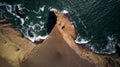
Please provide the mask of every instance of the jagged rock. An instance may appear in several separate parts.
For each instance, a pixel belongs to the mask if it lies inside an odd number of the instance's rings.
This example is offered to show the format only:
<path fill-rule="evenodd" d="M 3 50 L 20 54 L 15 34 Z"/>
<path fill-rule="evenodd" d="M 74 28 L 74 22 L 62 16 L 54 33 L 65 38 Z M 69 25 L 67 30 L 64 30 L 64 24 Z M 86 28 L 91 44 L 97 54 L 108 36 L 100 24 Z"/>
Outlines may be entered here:
<path fill-rule="evenodd" d="M 17 14 L 17 15 L 23 18 L 24 14 L 24 12 L 22 10 L 21 11 L 17 5 L 15 6 L 15 10 Z"/>

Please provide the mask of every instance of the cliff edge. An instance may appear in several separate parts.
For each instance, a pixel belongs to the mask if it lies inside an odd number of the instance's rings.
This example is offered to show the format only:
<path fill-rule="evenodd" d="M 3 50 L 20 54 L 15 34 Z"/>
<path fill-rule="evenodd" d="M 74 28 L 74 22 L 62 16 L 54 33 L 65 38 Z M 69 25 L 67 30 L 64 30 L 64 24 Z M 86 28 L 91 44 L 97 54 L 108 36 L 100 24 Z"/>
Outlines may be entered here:
<path fill-rule="evenodd" d="M 21 33 L 13 28 L 11 24 L 7 23 L 8 24 L 0 24 L 0 66 L 3 67 L 113 67 L 114 64 L 114 67 L 119 67 L 120 65 L 120 58 L 115 56 L 101 55 L 96 54 L 85 48 L 86 47 L 79 46 L 75 43 L 76 33 L 75 28 L 72 23 L 72 22 L 68 16 L 67 14 L 64 14 L 57 11 L 51 10 L 55 15 L 56 17 L 56 23 L 53 28 L 50 32 L 49 36 L 41 43 L 40 42 L 37 46 L 36 44 L 31 42 L 27 39 L 23 37 Z"/>

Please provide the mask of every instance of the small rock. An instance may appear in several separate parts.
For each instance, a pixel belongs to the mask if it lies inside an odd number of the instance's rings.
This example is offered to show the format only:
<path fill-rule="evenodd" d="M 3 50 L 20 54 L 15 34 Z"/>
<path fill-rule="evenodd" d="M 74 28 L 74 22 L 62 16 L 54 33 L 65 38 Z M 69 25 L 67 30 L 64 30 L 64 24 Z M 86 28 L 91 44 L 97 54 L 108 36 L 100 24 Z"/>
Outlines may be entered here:
<path fill-rule="evenodd" d="M 18 16 L 19 15 L 21 17 L 23 17 L 24 13 L 22 10 L 21 11 L 17 5 L 15 8 L 15 10 Z"/>

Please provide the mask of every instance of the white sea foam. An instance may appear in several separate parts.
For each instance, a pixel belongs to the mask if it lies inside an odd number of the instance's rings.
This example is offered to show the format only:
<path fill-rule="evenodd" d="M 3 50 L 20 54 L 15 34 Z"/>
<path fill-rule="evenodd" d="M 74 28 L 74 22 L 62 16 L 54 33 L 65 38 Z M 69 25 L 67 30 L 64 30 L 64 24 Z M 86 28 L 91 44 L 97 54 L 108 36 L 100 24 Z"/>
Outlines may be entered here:
<path fill-rule="evenodd" d="M 112 36 L 107 36 L 108 41 L 106 45 L 104 47 L 100 47 L 96 48 L 96 46 L 100 44 L 96 43 L 92 44 L 94 45 L 89 44 L 85 45 L 93 51 L 93 52 L 101 54 L 112 54 L 116 53 L 115 45 L 116 47 L 115 43 L 116 45 L 116 41 L 114 42 L 112 41 L 116 39 Z M 99 49 L 99 50 L 98 51 L 98 49 Z"/>
<path fill-rule="evenodd" d="M 45 9 L 45 5 L 41 6 L 43 7 L 39 7 L 38 11 L 32 10 L 28 10 L 30 9 L 25 8 L 27 11 L 32 12 L 38 14 L 40 14 L 42 10 L 42 13 Z"/>
<path fill-rule="evenodd" d="M 10 5 L 6 3 L 0 3 L 0 6 L 5 6 L 7 11 L 8 12 L 12 15 L 19 19 L 21 22 L 21 26 L 23 26 L 22 28 L 27 30 L 23 30 L 27 32 L 23 32 L 21 29 L 21 32 L 25 33 L 24 36 L 33 42 L 38 41 L 41 39 L 46 39 L 48 36 L 49 35 L 43 36 L 38 35 L 34 32 L 36 29 L 37 26 L 38 28 L 39 26 L 40 30 L 44 29 L 44 24 L 41 20 L 40 23 L 41 24 L 33 24 L 31 21 L 31 25 L 30 23 L 29 28 L 25 28 L 24 26 L 23 25 L 25 21 L 25 20 L 29 20 L 29 17 L 27 16 L 26 15 L 25 19 L 20 17 L 20 16 L 15 13 L 15 6 L 17 5 Z M 37 14 L 41 12 L 42 11 L 43 12 L 45 8 L 45 4 L 44 6 L 40 7 L 38 11 L 31 11 Z M 22 10 L 21 5 L 22 4 L 17 4 L 18 8 L 21 10 Z M 41 19 L 42 17 L 43 16 L 38 16 L 35 18 Z M 31 27 L 34 31 L 31 31 L 30 33 L 28 31 L 30 30 Z M 30 34 L 31 33 L 33 36 L 30 36 Z M 30 11 L 30 10 L 29 9 L 29 11 Z"/>
<path fill-rule="evenodd" d="M 19 9 L 19 10 L 23 10 L 22 6 L 21 8 L 22 4 L 17 4 L 17 5 Z"/>
<path fill-rule="evenodd" d="M 89 41 L 85 39 L 81 39 L 80 41 L 76 40 L 75 41 L 76 43 L 81 44 L 87 44 Z"/>
<path fill-rule="evenodd" d="M 19 18 L 21 22 L 22 27 L 25 21 L 23 18 Z"/>
<path fill-rule="evenodd" d="M 43 17 L 41 16 L 36 16 L 36 18 L 41 19 Z"/>
<path fill-rule="evenodd" d="M 45 7 L 45 5 L 41 7 L 40 10 L 43 11 L 44 11 Z"/>
<path fill-rule="evenodd" d="M 79 44 L 87 44 L 90 40 L 85 39 L 81 37 L 80 37 L 79 33 L 75 41 L 75 42 Z"/>
<path fill-rule="evenodd" d="M 27 34 L 28 35 L 24 36 L 33 42 L 38 41 L 41 39 L 45 39 L 49 36 L 48 35 L 44 36 L 39 36 L 41 35 L 37 36 L 33 31 L 32 33 L 33 37 L 30 37 L 28 33 L 28 32 L 27 30 Z"/>
<path fill-rule="evenodd" d="M 113 40 L 116 39 L 112 36 L 107 36 L 107 39 L 109 40 Z"/>
<path fill-rule="evenodd" d="M 44 29 L 44 25 L 42 24 L 44 24 L 41 20 L 39 25 L 38 23 L 34 24 L 33 23 L 32 21 L 28 27 L 30 28 L 27 28 L 26 33 L 27 35 L 24 36 L 33 42 L 38 41 L 41 39 L 46 39 L 48 35 L 44 36 L 37 35 L 35 32 L 38 32 L 43 30 Z M 34 36 L 31 37 L 29 33 L 27 32 L 31 29 L 32 29 L 31 34 Z M 39 28 L 39 30 L 35 29 L 38 28 Z"/>
<path fill-rule="evenodd" d="M 106 45 L 106 47 L 98 50 L 99 49 L 95 48 L 96 47 L 90 44 L 85 45 L 93 51 L 93 52 L 101 54 L 112 54 L 116 52 L 116 50 L 111 50 L 116 48 L 114 48 L 115 46 L 112 47 L 110 44 Z M 94 44 L 97 45 L 99 44 Z"/>
<path fill-rule="evenodd" d="M 6 8 L 9 13 L 12 13 L 12 5 L 10 5 L 6 4 Z"/>
<path fill-rule="evenodd" d="M 50 6 L 49 10 L 50 8 L 50 11 L 60 12 L 64 14 L 68 14 L 69 12 L 66 10 L 64 10 L 60 11 L 55 8 L 51 8 Z"/>
<path fill-rule="evenodd" d="M 52 7 L 48 8 L 51 10 L 49 11 L 54 11 L 58 12 L 58 10 L 54 8 L 50 8 Z"/>
<path fill-rule="evenodd" d="M 10 14 L 11 14 L 17 18 L 20 19 L 21 23 L 21 25 L 23 25 L 25 21 L 24 18 L 22 18 L 16 14 L 11 12 Z"/>
<path fill-rule="evenodd" d="M 12 9 L 12 5 L 10 5 L 5 3 L 1 4 L 6 7 L 7 12 L 8 12 L 17 18 L 20 19 L 21 23 L 21 25 L 23 25 L 25 21 L 24 19 L 19 16 L 15 13 L 14 13 Z M 20 3 L 19 6 L 20 8 Z"/>
<path fill-rule="evenodd" d="M 41 36 L 31 37 L 27 36 L 26 38 L 27 38 L 33 42 L 38 41 L 41 39 L 45 39 L 49 36 L 47 35 L 45 36 Z"/>
<path fill-rule="evenodd" d="M 70 13 L 66 10 L 62 10 L 61 13 L 67 14 Z"/>
<path fill-rule="evenodd" d="M 94 49 L 95 50 L 91 50 L 94 52 L 100 54 L 112 54 L 116 53 L 116 50 L 108 51 L 110 52 L 104 51 L 98 51 Z M 93 48 L 94 48 L 94 47 L 93 46 Z M 105 48 L 105 50 L 106 50 L 106 49 Z"/>
<path fill-rule="evenodd" d="M 26 21 L 30 19 L 29 18 L 27 15 L 25 18 Z"/>

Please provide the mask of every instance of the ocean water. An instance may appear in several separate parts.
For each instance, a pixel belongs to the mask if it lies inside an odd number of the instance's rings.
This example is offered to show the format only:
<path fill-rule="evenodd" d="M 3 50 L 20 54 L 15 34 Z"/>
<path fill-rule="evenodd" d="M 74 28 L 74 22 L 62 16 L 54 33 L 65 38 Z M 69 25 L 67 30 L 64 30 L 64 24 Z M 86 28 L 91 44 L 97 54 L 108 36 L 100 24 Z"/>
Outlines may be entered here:
<path fill-rule="evenodd" d="M 29 39 L 33 42 L 40 39 L 45 39 L 49 35 L 46 30 L 46 24 L 48 19 L 49 11 L 52 8 L 56 9 L 61 12 L 68 13 L 70 17 L 72 20 L 77 32 L 78 32 L 78 35 L 75 41 L 76 43 L 81 44 L 82 44 L 93 51 L 93 52 L 103 54 L 112 54 L 116 52 L 116 46 L 118 41 L 120 37 L 120 0 L 10 0 L 12 1 L 6 0 L 0 0 L 0 17 L 2 18 L 7 17 L 10 22 L 19 30 L 23 33 L 25 37 Z M 18 6 L 19 10 L 23 12 L 24 15 L 22 17 L 16 13 L 16 6 Z"/>

